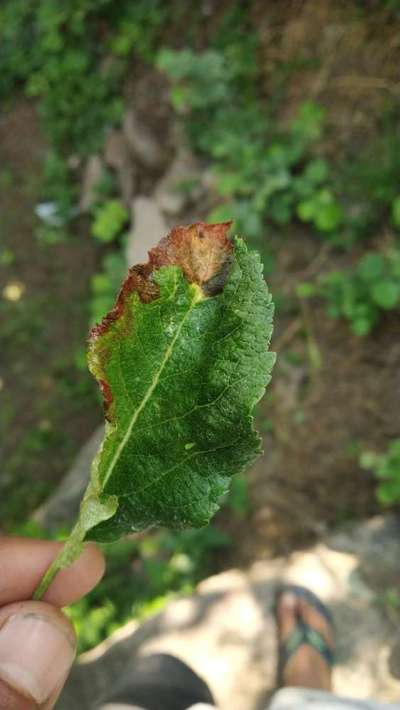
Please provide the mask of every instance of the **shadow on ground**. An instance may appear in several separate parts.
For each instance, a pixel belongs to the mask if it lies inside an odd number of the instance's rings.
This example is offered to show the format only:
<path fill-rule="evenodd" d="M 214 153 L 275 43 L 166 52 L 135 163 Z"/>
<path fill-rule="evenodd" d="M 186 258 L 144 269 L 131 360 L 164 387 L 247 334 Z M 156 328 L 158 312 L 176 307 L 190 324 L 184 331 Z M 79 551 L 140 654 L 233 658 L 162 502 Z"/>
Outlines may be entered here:
<path fill-rule="evenodd" d="M 393 594 L 400 589 L 400 520 L 394 516 L 376 518 L 357 526 L 351 526 L 329 537 L 326 541 L 304 551 L 272 560 L 255 562 L 247 571 L 230 570 L 201 582 L 195 595 L 171 602 L 165 610 L 141 625 L 133 621 L 92 651 L 82 656 L 73 671 L 57 708 L 61 710 L 76 706 L 84 710 L 95 709 L 99 700 L 117 687 L 129 673 L 129 667 L 136 656 L 156 652 L 171 652 L 190 664 L 209 684 L 221 710 L 262 710 L 275 685 L 276 671 L 276 631 L 272 609 L 277 586 L 283 581 L 292 581 L 312 588 L 329 604 L 334 616 L 337 641 L 337 665 L 333 674 L 336 692 L 362 698 L 371 697 L 392 702 L 400 698 L 400 666 L 398 662 L 399 628 L 400 615 Z"/>

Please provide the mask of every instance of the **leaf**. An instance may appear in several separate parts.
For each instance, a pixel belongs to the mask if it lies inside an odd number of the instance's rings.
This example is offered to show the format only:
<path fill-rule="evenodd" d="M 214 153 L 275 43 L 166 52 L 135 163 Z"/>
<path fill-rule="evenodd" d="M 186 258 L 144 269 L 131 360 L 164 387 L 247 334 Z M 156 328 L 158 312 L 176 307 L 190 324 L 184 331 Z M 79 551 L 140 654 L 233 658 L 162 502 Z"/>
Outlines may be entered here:
<path fill-rule="evenodd" d="M 332 231 L 338 227 L 342 221 L 343 216 L 341 208 L 330 191 L 325 189 L 316 194 L 316 207 L 314 217 L 314 221 L 317 228 L 322 231 Z"/>
<path fill-rule="evenodd" d="M 307 199 L 309 200 L 304 200 L 300 202 L 297 206 L 296 212 L 298 217 L 303 221 L 307 222 L 313 220 L 315 215 L 316 207 L 315 201 L 312 199 Z"/>
<path fill-rule="evenodd" d="M 253 411 L 269 380 L 275 356 L 267 351 L 272 331 L 273 304 L 263 277 L 259 254 L 248 250 L 242 239 L 227 237 L 230 222 L 208 225 L 201 222 L 190 226 L 176 228 L 149 253 L 149 263 L 131 268 L 112 311 L 91 332 L 88 357 L 89 367 L 102 389 L 107 422 L 104 440 L 93 462 L 90 482 L 82 504 L 79 519 L 58 560 L 50 567 L 34 595 L 40 599 L 56 572 L 79 555 L 83 540 L 113 541 L 126 533 L 143 529 L 151 525 L 163 525 L 175 528 L 204 526 L 217 510 L 221 497 L 228 489 L 231 476 L 243 470 L 255 460 L 261 451 L 261 438 L 253 427 Z"/>
<path fill-rule="evenodd" d="M 320 159 L 314 159 L 309 162 L 306 167 L 304 171 L 303 175 L 306 180 L 313 185 L 318 185 L 322 182 L 327 179 L 329 172 L 329 166 L 326 160 Z"/>
<path fill-rule="evenodd" d="M 397 282 L 388 280 L 386 281 L 382 280 L 372 285 L 371 292 L 372 298 L 375 304 L 379 306 L 383 309 L 389 310 L 395 307 L 399 301 L 400 297 L 400 286 Z"/>
<path fill-rule="evenodd" d="M 123 534 L 155 524 L 176 527 L 205 525 L 216 510 L 221 496 L 227 491 L 230 477 L 253 462 L 260 451 L 260 436 L 254 431 L 252 412 L 270 378 L 274 357 L 267 349 L 271 334 L 273 306 L 264 281 L 258 254 L 248 251 L 242 239 L 231 241 L 226 236 L 230 224 L 206 225 L 200 223 L 187 228 L 177 228 L 151 252 L 149 264 L 131 269 L 114 309 L 92 333 L 89 351 L 89 366 L 103 390 L 108 423 L 105 439 L 93 468 L 92 476 L 101 495 L 118 497 L 118 510 L 113 517 L 92 530 L 89 538 L 100 540 L 116 539 Z"/>
<path fill-rule="evenodd" d="M 94 222 L 92 226 L 92 233 L 99 241 L 107 243 L 112 241 L 120 232 L 124 225 L 127 221 L 129 216 L 127 211 L 123 204 L 118 200 L 112 199 L 103 204 L 97 211 Z"/>
<path fill-rule="evenodd" d="M 381 254 L 375 252 L 371 252 L 363 256 L 359 263 L 357 270 L 358 275 L 366 282 L 372 282 L 372 283 L 384 275 L 385 267 L 385 257 Z"/>

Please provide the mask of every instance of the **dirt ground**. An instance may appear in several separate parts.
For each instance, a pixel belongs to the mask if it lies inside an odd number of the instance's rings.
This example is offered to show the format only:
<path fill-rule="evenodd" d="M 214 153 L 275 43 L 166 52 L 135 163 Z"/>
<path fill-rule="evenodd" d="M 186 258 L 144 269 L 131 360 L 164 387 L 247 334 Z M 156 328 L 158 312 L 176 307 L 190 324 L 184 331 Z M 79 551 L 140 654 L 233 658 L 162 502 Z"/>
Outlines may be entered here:
<path fill-rule="evenodd" d="M 2 183 L 0 193 L 0 252 L 12 254 L 12 263 L 0 265 L 0 310 L 1 332 L 0 367 L 1 386 L 0 393 L 0 457 L 2 462 L 0 478 L 0 521 L 5 528 L 22 521 L 53 488 L 64 474 L 80 446 L 90 434 L 101 416 L 95 387 L 87 373 L 74 366 L 74 359 L 84 344 L 88 327 L 87 307 L 90 277 L 99 267 L 99 251 L 81 226 L 62 243 L 53 245 L 40 244 L 36 235 L 38 221 L 34 215 L 34 208 L 39 199 L 42 164 L 46 148 L 35 107 L 23 99 L 11 109 L 0 116 L 0 170 Z M 18 301 L 8 300 L 4 295 L 6 287 L 15 284 L 22 290 Z"/>

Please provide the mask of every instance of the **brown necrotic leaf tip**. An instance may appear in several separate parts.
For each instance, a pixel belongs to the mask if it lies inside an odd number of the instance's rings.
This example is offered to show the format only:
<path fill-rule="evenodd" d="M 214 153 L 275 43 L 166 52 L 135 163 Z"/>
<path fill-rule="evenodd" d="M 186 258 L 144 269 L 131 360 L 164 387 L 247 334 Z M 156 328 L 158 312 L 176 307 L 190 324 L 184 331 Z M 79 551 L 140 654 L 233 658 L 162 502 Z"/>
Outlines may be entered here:
<path fill-rule="evenodd" d="M 169 266 L 173 265 L 181 267 L 184 275 L 188 282 L 198 284 L 207 295 L 214 295 L 222 290 L 229 268 L 233 247 L 228 235 L 231 222 L 211 224 L 198 222 L 188 226 L 179 226 L 172 229 L 167 236 L 162 239 L 157 246 L 149 251 L 149 261 L 145 264 L 134 265 L 129 270 L 128 275 L 123 283 L 115 304 L 111 311 L 104 317 L 101 323 L 92 328 L 89 339 L 95 338 L 106 333 L 112 323 L 122 315 L 127 297 L 135 290 L 143 302 L 148 303 L 155 299 L 159 294 L 159 288 L 152 278 L 153 272 L 164 266 Z"/>
<path fill-rule="evenodd" d="M 95 341 L 109 330 L 112 324 L 123 316 L 127 299 L 135 291 L 143 302 L 147 304 L 159 296 L 159 287 L 153 279 L 153 273 L 165 266 L 179 266 L 188 282 L 196 283 L 208 297 L 214 295 L 222 290 L 229 271 L 234 246 L 228 236 L 231 221 L 221 223 L 211 224 L 199 222 L 186 226 L 176 226 L 149 253 L 149 261 L 145 264 L 139 264 L 131 267 L 118 295 L 115 305 L 99 324 L 91 329 L 89 337 L 89 349 L 93 352 Z M 106 381 L 96 372 L 96 376 L 103 395 L 106 416 L 113 399 L 111 389 Z"/>

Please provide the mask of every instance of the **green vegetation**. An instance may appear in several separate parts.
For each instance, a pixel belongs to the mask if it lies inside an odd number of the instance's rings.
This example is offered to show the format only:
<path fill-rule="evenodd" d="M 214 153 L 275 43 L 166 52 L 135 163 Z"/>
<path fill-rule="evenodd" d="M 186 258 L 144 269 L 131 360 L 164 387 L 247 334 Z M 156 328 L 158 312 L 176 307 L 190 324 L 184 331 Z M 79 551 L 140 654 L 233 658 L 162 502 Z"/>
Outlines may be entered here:
<path fill-rule="evenodd" d="M 142 620 L 160 610 L 175 596 L 192 593 L 197 583 L 212 572 L 211 560 L 214 556 L 224 551 L 231 543 L 228 537 L 212 525 L 202 529 L 177 532 L 160 530 L 156 533 L 148 533 L 143 537 L 122 540 L 116 543 L 101 546 L 107 558 L 107 575 L 91 593 L 69 609 L 68 614 L 75 624 L 79 637 L 79 653 L 88 650 L 106 638 L 121 625 L 133 619 Z"/>
<path fill-rule="evenodd" d="M 372 471 L 378 480 L 377 495 L 379 502 L 384 505 L 396 504 L 400 502 L 400 439 L 394 439 L 389 445 L 385 453 L 379 454 L 367 451 L 363 452 L 360 458 L 360 464 L 364 469 Z"/>
<path fill-rule="evenodd" d="M 386 8 L 394 12 L 395 14 L 400 15 L 400 0 L 383 0 L 383 3 Z"/>
<path fill-rule="evenodd" d="M 77 175 L 80 158 L 96 152 L 102 146 L 107 130 L 121 121 L 123 112 L 122 85 L 133 51 L 146 61 L 151 61 L 161 27 L 168 15 L 168 6 L 160 0 L 126 0 L 116 3 L 111 0 L 73 0 L 60 5 L 50 0 L 37 0 L 27 3 L 23 0 L 4 0 L 0 7 L 0 100 L 2 104 L 13 99 L 19 90 L 37 100 L 45 131 L 51 147 L 45 161 L 42 188 L 43 198 L 56 202 L 59 214 L 69 220 L 77 195 Z M 75 158 L 72 166 L 68 159 L 72 154 Z M 179 1 L 176 9 L 179 16 Z"/>
<path fill-rule="evenodd" d="M 400 249 L 393 249 L 385 253 L 372 251 L 365 254 L 351 271 L 336 271 L 320 278 L 319 283 L 313 284 L 308 283 L 299 285 L 298 290 L 299 295 L 304 297 L 319 296 L 326 300 L 328 314 L 334 318 L 342 317 L 348 320 L 354 333 L 359 336 L 368 335 L 377 323 L 384 312 L 400 308 Z"/>
<path fill-rule="evenodd" d="M 178 51 L 165 49 L 158 54 L 157 65 L 169 78 L 171 85 L 171 103 L 183 122 L 194 148 L 211 161 L 213 182 L 217 204 L 208 216 L 212 220 L 233 218 L 237 230 L 256 239 L 264 253 L 267 268 L 272 269 L 271 253 L 267 252 L 263 238 L 268 234 L 285 233 L 284 227 L 297 221 L 310 224 L 316 234 L 339 250 L 350 250 L 356 242 L 366 242 L 384 224 L 395 230 L 400 229 L 400 200 L 398 188 L 400 178 L 399 141 L 395 112 L 391 107 L 382 118 L 380 135 L 364 155 L 335 162 L 324 157 L 321 142 L 324 136 L 324 108 L 309 101 L 300 106 L 297 117 L 284 128 L 278 123 L 279 103 L 265 104 L 258 97 L 257 37 L 250 33 L 244 40 L 235 34 L 232 13 L 210 49 L 198 54 L 188 49 Z M 386 254 L 368 250 L 353 271 L 337 271 L 322 279 L 298 287 L 302 296 L 318 296 L 327 301 L 329 316 L 346 318 L 357 335 L 367 335 L 377 323 L 384 312 L 399 308 L 399 250 L 395 239 L 394 247 Z M 283 79 L 277 75 L 277 94 L 281 93 Z M 222 39 L 225 27 L 230 27 L 230 33 Z"/>
<path fill-rule="evenodd" d="M 122 203 L 122 202 L 116 199 L 110 199 L 104 203 L 95 210 L 95 218 L 92 227 L 92 233 L 95 238 L 102 242 L 107 243 L 112 241 L 120 234 L 122 229 L 127 222 L 129 215 L 127 210 Z"/>
<path fill-rule="evenodd" d="M 334 104 L 323 106 L 306 91 L 296 110 L 287 112 L 287 83 L 319 60 L 299 55 L 295 60 L 276 59 L 267 90 L 262 65 L 262 41 L 247 2 L 233 0 L 210 21 L 181 0 L 73 0 L 62 4 L 49 0 L 3 0 L 0 9 L 0 99 L 6 110 L 21 93 L 36 102 L 49 146 L 36 199 L 52 202 L 63 226 L 40 225 L 35 232 L 38 250 L 51 250 L 55 261 L 63 261 L 68 245 L 78 243 L 82 235 L 73 222 L 79 195 L 79 184 L 86 157 L 101 150 L 108 129 L 120 125 L 124 107 L 123 89 L 125 78 L 139 76 L 150 65 L 159 69 L 169 81 L 171 105 L 201 161 L 208 166 L 211 198 L 207 203 L 210 220 L 235 218 L 235 230 L 253 237 L 270 270 L 285 248 L 287 237 L 309 235 L 327 251 L 329 261 L 313 274 L 300 275 L 299 296 L 312 298 L 317 309 L 325 303 L 329 317 L 345 319 L 355 336 L 380 337 L 379 323 L 400 309 L 400 164 L 399 111 L 389 89 L 376 130 L 367 147 L 355 143 L 345 152 L 330 133 L 336 110 Z M 71 421 L 97 409 L 96 395 L 86 375 L 81 336 L 53 358 L 49 373 L 37 370 L 37 383 L 21 368 L 20 353 L 28 350 L 36 362 L 52 344 L 53 292 L 47 291 L 43 303 L 29 296 L 19 302 L 0 300 L 2 351 L 13 380 L 23 382 L 36 415 L 18 442 L 8 435 L 18 431 L 18 413 L 12 391 L 1 389 L 0 437 L 13 449 L 3 473 L 4 524 L 9 530 L 48 495 L 74 453 L 72 447 L 73 431 L 65 431 L 60 412 Z M 81 633 L 81 649 L 88 649 L 128 618 L 141 618 L 173 595 L 188 591 L 213 569 L 214 556 L 229 543 L 214 527 L 190 533 L 156 533 L 106 549 L 109 572 L 99 587 L 71 611 Z M 86 279 L 91 291 L 76 305 L 93 326 L 112 305 L 125 272 L 124 235 L 128 217 L 111 173 L 104 173 L 87 229 L 96 257 Z M 385 454 L 368 455 L 362 464 L 377 473 L 379 499 L 384 505 L 399 502 L 398 445 L 394 442 Z M 245 478 L 238 478 L 229 496 L 230 515 L 246 516 L 250 508 Z M 299 332 L 308 336 L 308 324 L 295 298 L 277 293 L 278 313 L 295 316 L 302 322 Z M 0 246 L 0 267 L 13 276 L 21 265 L 14 243 Z M 11 165 L 0 166 L 0 189 L 7 190 L 16 182 Z M 307 358 L 294 350 L 281 355 L 294 367 L 307 368 Z M 43 460 L 58 459 L 53 480 L 39 477 Z M 392 12 L 391 21 L 398 22 L 400 0 L 382 0 L 381 6 Z M 316 370 L 321 365 L 319 352 L 310 336 L 308 346 Z M 263 418 L 262 430 L 273 433 L 275 424 Z M 61 316 L 68 320 L 71 305 L 66 304 Z M 26 470 L 32 471 L 34 486 L 26 477 Z M 300 420 L 304 413 L 300 405 L 295 416 Z M 332 272 L 332 261 L 342 265 Z"/>
<path fill-rule="evenodd" d="M 209 215 L 210 221 L 234 218 L 236 230 L 260 240 L 268 224 L 280 226 L 288 224 L 296 216 L 303 221 L 311 222 L 317 230 L 327 234 L 337 229 L 342 221 L 341 209 L 329 187 L 329 165 L 325 160 L 313 156 L 313 149 L 322 136 L 324 112 L 321 106 L 306 101 L 301 107 L 297 116 L 285 130 L 279 130 L 273 113 L 259 102 L 256 91 L 256 44 L 251 35 L 246 44 L 235 39 L 227 51 L 211 49 L 199 54 L 187 49 L 181 51 L 163 50 L 156 61 L 160 70 L 166 73 L 171 82 L 171 101 L 178 114 L 182 115 L 190 138 L 195 148 L 212 160 L 214 181 L 219 204 Z"/>
<path fill-rule="evenodd" d="M 50 0 L 37 0 L 29 4 L 21 0 L 4 0 L 0 9 L 0 61 L 2 68 L 0 83 L 0 99 L 7 99 L 15 93 L 15 86 L 22 86 L 26 95 L 38 98 L 47 133 L 55 149 L 64 155 L 67 150 L 83 155 L 95 152 L 102 144 L 106 127 L 120 120 L 123 108 L 120 87 L 130 53 L 133 49 L 147 59 L 151 59 L 160 27 L 167 17 L 168 7 L 160 0 L 139 0 L 135 3 L 125 0 L 116 4 L 111 0 L 77 0 L 59 5 Z"/>

